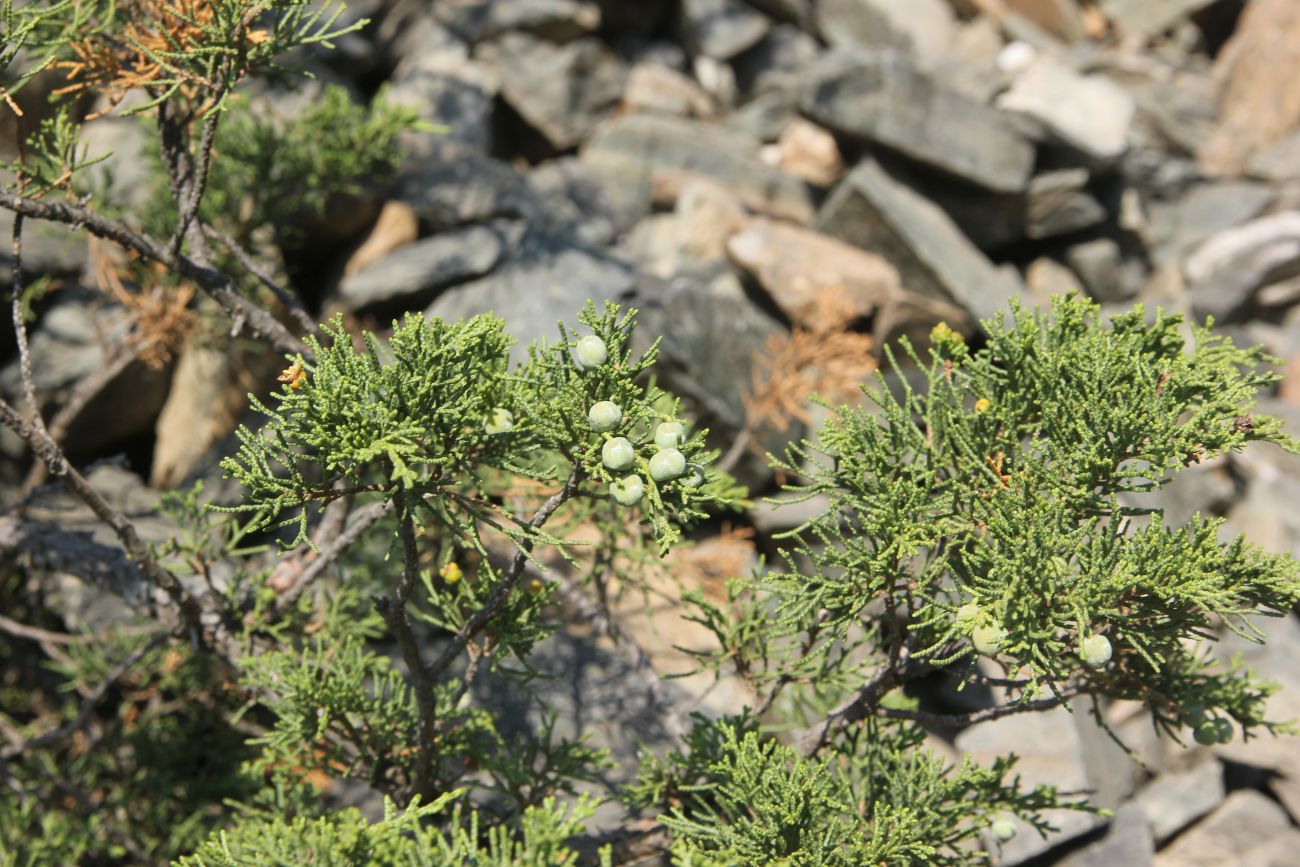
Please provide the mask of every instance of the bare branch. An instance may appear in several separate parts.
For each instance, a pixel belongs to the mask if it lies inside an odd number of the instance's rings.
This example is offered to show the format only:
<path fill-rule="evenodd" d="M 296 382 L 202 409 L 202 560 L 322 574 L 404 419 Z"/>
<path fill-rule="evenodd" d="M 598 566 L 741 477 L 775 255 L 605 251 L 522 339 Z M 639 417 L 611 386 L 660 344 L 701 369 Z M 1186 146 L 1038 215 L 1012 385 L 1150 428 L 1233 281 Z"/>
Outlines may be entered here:
<path fill-rule="evenodd" d="M 978 723 L 1027 712 L 1046 710 L 1062 705 L 1067 700 L 1080 692 L 1080 688 L 1074 687 L 1063 691 L 1059 694 L 1022 703 L 996 706 L 964 714 L 945 714 L 880 707 L 874 711 L 877 715 L 893 719 L 908 720 L 932 727 L 950 729 L 960 729 Z"/>
<path fill-rule="evenodd" d="M 282 614 L 292 608 L 305 590 L 313 583 L 353 544 L 371 527 L 393 508 L 393 502 L 385 500 L 373 503 L 353 512 L 345 527 L 340 531 L 328 534 L 318 533 L 321 538 L 329 534 L 332 540 L 292 581 L 280 594 L 275 603 L 274 609 L 277 614 Z M 332 504 L 330 508 L 345 501 L 339 500 Z"/>
<path fill-rule="evenodd" d="M 204 224 L 203 229 L 207 235 L 227 248 L 247 271 L 266 287 L 286 308 L 290 314 L 303 328 L 305 333 L 320 336 L 319 326 L 313 317 L 308 313 L 295 293 L 277 283 L 264 268 L 260 267 L 251 254 L 233 238 L 210 225 Z"/>

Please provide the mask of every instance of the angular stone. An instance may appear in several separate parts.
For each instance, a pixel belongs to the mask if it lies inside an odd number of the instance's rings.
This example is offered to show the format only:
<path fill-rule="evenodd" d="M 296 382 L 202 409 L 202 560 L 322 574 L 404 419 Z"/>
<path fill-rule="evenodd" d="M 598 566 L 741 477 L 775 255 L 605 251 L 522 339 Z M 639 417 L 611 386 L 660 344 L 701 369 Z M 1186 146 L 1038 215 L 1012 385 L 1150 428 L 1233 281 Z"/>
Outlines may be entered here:
<path fill-rule="evenodd" d="M 1117 242 L 1109 238 L 1098 238 L 1070 247 L 1066 254 L 1067 261 L 1091 297 L 1104 302 L 1122 301 L 1127 297 L 1121 276 L 1122 253 Z"/>
<path fill-rule="evenodd" d="M 919 162 L 994 191 L 1017 192 L 1026 188 L 1034 161 L 1034 146 L 999 112 L 946 89 L 914 70 L 897 53 L 881 52 L 865 56 L 862 61 L 820 80 L 804 94 L 801 107 L 810 118 L 843 135 L 890 148 Z"/>
<path fill-rule="evenodd" d="M 1020 291 L 1019 280 L 994 266 L 938 207 L 887 173 L 877 162 L 867 159 L 835 188 L 815 221 L 814 229 L 882 256 L 899 271 L 905 289 L 924 295 L 953 302 L 979 320 L 1007 311 L 1010 299 Z"/>
<path fill-rule="evenodd" d="M 1187 258 L 1184 269 L 1194 309 L 1198 317 L 1208 315 L 1223 320 L 1247 309 L 1260 287 L 1300 273 L 1300 211 L 1288 211 L 1257 219 L 1214 236 Z"/>
<path fill-rule="evenodd" d="M 595 31 L 601 24 L 601 10 L 598 5 L 580 0 L 442 0 L 432 5 L 434 14 L 446 26 L 471 43 L 476 43 L 510 31 L 522 31 L 556 42 L 571 40 Z"/>
<path fill-rule="evenodd" d="M 1079 281 L 1070 269 L 1053 259 L 1045 257 L 1040 257 L 1032 262 L 1026 270 L 1025 280 L 1029 294 L 1036 306 L 1044 310 L 1049 310 L 1052 297 L 1064 295 L 1079 289 Z"/>
<path fill-rule="evenodd" d="M 1255 153 L 1282 140 L 1300 128 L 1300 89 L 1294 86 L 1300 74 L 1300 5 L 1291 0 L 1254 0 L 1243 12 L 1233 36 L 1220 52 L 1215 63 L 1215 78 L 1221 82 L 1219 127 L 1198 153 L 1198 164 L 1208 174 L 1237 175 L 1243 171 Z"/>
<path fill-rule="evenodd" d="M 1156 240 L 1154 258 L 1161 261 L 1180 260 L 1196 245 L 1216 234 L 1242 224 L 1259 215 L 1276 200 L 1276 191 L 1265 184 L 1231 181 L 1211 181 L 1195 185 L 1172 204 L 1152 210 L 1153 234 Z"/>
<path fill-rule="evenodd" d="M 495 71 L 471 59 L 466 45 L 444 28 L 434 22 L 422 19 L 424 31 L 417 50 L 409 50 L 398 64 L 387 84 L 386 98 L 393 103 L 415 107 L 421 119 L 444 128 L 436 133 L 409 131 L 403 134 L 403 143 L 416 159 L 429 151 L 429 140 L 436 135 L 439 141 L 458 141 L 485 152 L 492 146 L 492 123 L 493 103 L 500 89 L 500 78 Z"/>
<path fill-rule="evenodd" d="M 1267 180 L 1280 181 L 1300 179 L 1300 132 L 1297 132 L 1257 152 L 1251 159 L 1248 166 L 1248 172 L 1251 176 Z"/>
<path fill-rule="evenodd" d="M 1100 9 L 1122 34 L 1147 39 L 1168 30 L 1180 20 L 1210 5 L 1215 0 L 1101 0 Z"/>
<path fill-rule="evenodd" d="M 768 31 L 771 23 L 765 16 L 738 0 L 682 0 L 682 10 L 688 35 L 698 53 L 720 60 L 729 60 L 757 43 Z"/>
<path fill-rule="evenodd" d="M 481 47 L 480 58 L 500 69 L 503 97 L 518 114 L 556 149 L 565 150 L 577 146 L 607 111 L 614 106 L 623 92 L 626 73 L 617 56 L 598 39 L 586 38 L 559 45 L 522 33 L 512 33 Z"/>
<path fill-rule="evenodd" d="M 341 282 L 338 294 L 345 308 L 353 311 L 397 301 L 407 307 L 427 302 L 430 295 L 448 287 L 474 279 L 488 273 L 504 259 L 523 229 L 518 223 L 501 223 L 489 226 L 472 226 L 440 233 L 401 248 Z"/>
<path fill-rule="evenodd" d="M 344 275 L 349 276 L 358 273 L 396 250 L 417 240 L 419 233 L 419 220 L 413 209 L 404 203 L 395 200 L 384 203 L 376 222 L 363 242 L 350 256 L 344 266 Z"/>
<path fill-rule="evenodd" d="M 636 115 L 612 119 L 598 127 L 581 152 L 581 159 L 606 178 L 608 192 L 615 208 L 621 213 L 639 215 L 647 209 L 656 182 L 672 182 L 680 190 L 680 182 L 696 176 L 712 179 L 736 193 L 749 208 L 801 222 L 809 220 L 814 211 L 810 189 L 800 178 L 764 164 L 757 158 L 758 144 L 749 137 L 717 125 L 660 116 Z"/>
<path fill-rule="evenodd" d="M 1244 867 L 1271 864 L 1295 864 L 1296 860 L 1284 861 L 1271 860 L 1279 854 L 1276 848 L 1280 839 L 1291 831 L 1290 822 L 1284 810 L 1269 798 L 1253 790 L 1243 789 L 1235 792 L 1209 817 L 1180 836 L 1169 846 L 1158 853 L 1155 860 L 1156 867 Z M 1286 846 L 1295 846 L 1293 839 L 1287 839 Z"/>
<path fill-rule="evenodd" d="M 737 82 L 742 93 L 754 94 L 789 85 L 799 75 L 801 70 L 814 63 L 825 49 L 809 34 L 790 24 L 780 24 L 773 28 L 761 42 L 734 60 Z"/>
<path fill-rule="evenodd" d="M 922 68 L 932 69 L 947 56 L 955 39 L 956 19 L 952 9 L 944 0 L 819 0 L 816 9 L 817 27 L 823 39 L 834 47 L 896 48 L 911 54 Z"/>
<path fill-rule="evenodd" d="M 1055 170 L 1038 175 L 1030 183 L 1025 209 L 1025 237 L 1036 240 L 1072 233 L 1096 225 L 1106 218 L 1106 210 L 1094 197 L 1085 191 L 1090 175 L 1084 168 Z"/>
<path fill-rule="evenodd" d="M 404 164 L 395 185 L 393 197 L 411 206 L 423 224 L 435 230 L 504 217 L 517 217 L 529 220 L 538 220 L 543 212 L 541 202 L 522 176 L 510 166 L 460 142 L 430 139 L 421 150 L 410 155 Z"/>
<path fill-rule="evenodd" d="M 621 102 L 621 109 L 633 113 L 656 113 L 689 118 L 707 118 L 716 113 L 716 107 L 712 98 L 690 77 L 668 66 L 658 63 L 645 62 L 636 64 L 629 75 Z"/>
<path fill-rule="evenodd" d="M 1055 867 L 1143 867 L 1153 864 L 1155 847 L 1151 831 L 1141 810 L 1132 805 L 1125 805 L 1117 811 L 1102 839 L 1068 855 L 1055 863 Z"/>
<path fill-rule="evenodd" d="M 817 187 L 830 187 L 846 173 L 845 163 L 834 137 L 823 128 L 801 118 L 796 118 L 781 133 L 776 144 L 770 150 L 764 149 L 764 159 L 770 153 L 775 158 L 770 161 L 775 165 Z"/>
<path fill-rule="evenodd" d="M 1052 57 L 1043 55 L 1017 77 L 1008 91 L 998 98 L 997 104 L 1007 110 L 1020 112 L 1040 122 L 1063 144 L 1077 151 L 1090 161 L 1105 165 L 1117 160 L 1127 150 L 1129 129 L 1137 107 L 1133 97 L 1116 83 L 1100 75 L 1080 75 Z"/>
<path fill-rule="evenodd" d="M 1134 802 L 1149 823 L 1156 842 L 1162 844 L 1196 820 L 1217 808 L 1226 797 L 1222 763 L 1210 754 L 1204 753 L 1189 767 L 1160 774 L 1138 792 Z"/>
<path fill-rule="evenodd" d="M 806 326 L 814 325 L 820 297 L 829 292 L 841 292 L 848 306 L 847 314 L 853 319 L 870 316 L 901 288 L 897 271 L 880 256 L 814 231 L 755 217 L 729 239 L 726 248 L 732 262 L 753 276 L 783 312 L 795 323 Z"/>

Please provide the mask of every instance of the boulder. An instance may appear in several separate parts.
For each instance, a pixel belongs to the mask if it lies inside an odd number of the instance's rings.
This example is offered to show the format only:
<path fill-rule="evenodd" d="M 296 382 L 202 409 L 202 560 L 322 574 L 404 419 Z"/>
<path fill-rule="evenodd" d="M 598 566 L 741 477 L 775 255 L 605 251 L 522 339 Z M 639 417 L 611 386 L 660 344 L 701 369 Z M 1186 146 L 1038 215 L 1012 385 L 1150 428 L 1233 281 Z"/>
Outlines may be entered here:
<path fill-rule="evenodd" d="M 1057 140 L 1093 164 L 1109 165 L 1122 156 L 1128 147 L 1128 134 L 1136 109 L 1134 98 L 1115 82 L 1101 75 L 1081 75 L 1053 57 L 1043 55 L 1016 77 L 1010 89 L 998 98 L 997 104 L 1006 110 L 1020 112 L 1041 123 Z"/>
<path fill-rule="evenodd" d="M 910 54 L 921 68 L 933 69 L 950 53 L 956 32 L 956 18 L 950 5 L 942 0 L 819 0 L 816 7 L 816 23 L 821 36 L 829 45 L 869 48 L 894 48 Z"/>
<path fill-rule="evenodd" d="M 729 60 L 754 45 L 766 35 L 771 23 L 764 15 L 740 0 L 681 0 L 682 12 L 687 38 L 695 52 L 718 60 Z"/>

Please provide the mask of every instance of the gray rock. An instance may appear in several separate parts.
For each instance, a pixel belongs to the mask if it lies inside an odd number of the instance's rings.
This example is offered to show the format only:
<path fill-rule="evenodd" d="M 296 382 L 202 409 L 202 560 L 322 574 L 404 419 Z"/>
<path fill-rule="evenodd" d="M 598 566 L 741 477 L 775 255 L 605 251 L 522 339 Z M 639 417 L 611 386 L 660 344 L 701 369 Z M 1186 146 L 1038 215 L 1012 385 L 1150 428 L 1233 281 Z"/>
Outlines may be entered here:
<path fill-rule="evenodd" d="M 922 68 L 932 69 L 950 53 L 956 34 L 956 18 L 950 5 L 942 0 L 819 0 L 816 9 L 817 28 L 822 38 L 831 45 L 871 48 L 896 48 L 909 53 Z"/>
<path fill-rule="evenodd" d="M 1146 39 L 1157 35 L 1173 26 L 1182 19 L 1210 5 L 1215 0 L 1101 0 L 1100 5 L 1101 10 L 1123 34 Z"/>
<path fill-rule="evenodd" d="M 554 148 L 564 150 L 577 146 L 607 111 L 614 106 L 623 92 L 627 73 L 618 58 L 598 39 L 586 38 L 559 45 L 526 34 L 513 32 L 480 47 L 479 57 L 500 70 L 503 98 L 531 126 L 543 135 Z"/>
<path fill-rule="evenodd" d="M 339 298 L 347 310 L 354 311 L 378 305 L 391 305 L 394 301 L 407 308 L 425 303 L 438 291 L 485 275 L 501 262 L 523 233 L 523 226 L 516 222 L 500 221 L 491 225 L 478 225 L 442 232 L 397 250 L 355 274 L 344 278 L 339 287 Z"/>
<path fill-rule="evenodd" d="M 1121 275 L 1122 255 L 1118 243 L 1111 238 L 1099 238 L 1071 246 L 1066 252 L 1066 260 L 1090 296 L 1104 302 L 1116 302 L 1132 296 L 1126 294 Z"/>
<path fill-rule="evenodd" d="M 1090 174 L 1083 168 L 1057 170 L 1038 175 L 1030 182 L 1025 211 L 1025 234 L 1028 238 L 1036 240 L 1072 233 L 1095 225 L 1105 220 L 1106 210 L 1096 198 L 1085 191 Z"/>
<path fill-rule="evenodd" d="M 716 113 L 716 107 L 712 98 L 689 76 L 665 64 L 654 62 L 639 62 L 630 72 L 620 105 L 620 110 L 635 113 L 656 113 L 684 117 L 707 118 Z"/>
<path fill-rule="evenodd" d="M 506 217 L 534 220 L 542 213 L 539 200 L 524 178 L 510 166 L 487 156 L 476 148 L 454 141 L 430 138 L 423 150 L 409 155 L 394 186 L 393 198 L 411 206 L 424 225 L 435 230 Z"/>
<path fill-rule="evenodd" d="M 1211 754 L 1201 753 L 1198 760 L 1189 767 L 1160 774 L 1138 792 L 1133 802 L 1146 818 L 1156 843 L 1163 844 L 1194 821 L 1216 809 L 1226 797 L 1222 763 Z"/>
<path fill-rule="evenodd" d="M 1155 245 L 1153 256 L 1157 261 L 1181 260 L 1194 246 L 1216 234 L 1246 222 L 1262 213 L 1276 198 L 1276 191 L 1263 184 L 1234 181 L 1214 181 L 1194 185 L 1172 204 L 1152 208 L 1152 229 Z"/>
<path fill-rule="evenodd" d="M 1169 846 L 1158 853 L 1155 863 L 1158 867 L 1243 867 L 1270 864 L 1296 864 L 1293 838 L 1285 840 L 1293 860 L 1276 860 L 1278 841 L 1292 830 L 1286 812 L 1273 801 L 1257 791 L 1245 789 L 1234 792 L 1214 813 L 1179 837 Z"/>
<path fill-rule="evenodd" d="M 944 88 L 911 67 L 896 51 L 864 54 L 856 64 L 818 81 L 805 93 L 801 108 L 806 114 L 828 128 L 858 140 L 887 147 L 919 162 L 994 191 L 1017 192 L 1025 189 L 1034 163 L 1034 147 L 1000 112 Z"/>
<path fill-rule="evenodd" d="M 1188 257 L 1183 266 L 1194 310 L 1198 317 L 1210 315 L 1221 321 L 1243 312 L 1250 307 L 1258 288 L 1300 274 L 1300 211 L 1288 211 L 1260 218 L 1215 235 Z"/>
<path fill-rule="evenodd" d="M 578 0 L 452 0 L 433 4 L 434 15 L 447 27 L 471 43 L 476 43 L 510 31 L 527 32 L 552 41 L 567 41 L 595 31 L 601 25 L 601 9 L 595 3 Z"/>
<path fill-rule="evenodd" d="M 754 45 L 766 35 L 771 23 L 765 16 L 738 0 L 682 0 L 682 11 L 688 38 L 695 52 L 720 60 L 729 60 Z"/>
<path fill-rule="evenodd" d="M 414 106 L 419 112 L 420 118 L 443 128 L 437 133 L 407 132 L 403 138 L 418 153 L 428 150 L 427 142 L 435 135 L 441 140 L 458 141 L 485 152 L 492 146 L 492 120 L 493 102 L 500 89 L 500 78 L 495 72 L 469 58 L 467 46 L 431 20 L 423 19 L 423 26 L 427 36 L 422 39 L 418 50 L 409 51 L 394 71 L 388 83 L 387 99 L 394 103 Z"/>
<path fill-rule="evenodd" d="M 1014 768 L 1024 786 L 1047 784 L 1065 790 L 1088 789 L 1092 784 L 1085 763 L 1079 733 L 1069 711 L 1058 708 L 1045 712 L 1014 715 L 972 726 L 962 731 L 956 738 L 956 748 L 982 764 L 988 764 L 1000 757 L 1013 753 L 1020 757 Z M 1005 865 L 1020 864 L 1044 853 L 1061 843 L 1079 836 L 1099 826 L 1104 820 L 1094 815 L 1063 810 L 1047 812 L 1049 820 L 1060 829 L 1044 839 L 1022 824 L 1014 838 L 1004 845 L 999 863 Z"/>
<path fill-rule="evenodd" d="M 157 146 L 150 129 L 137 118 L 108 115 L 83 124 L 78 134 L 78 148 L 84 148 L 89 159 L 107 158 L 86 168 L 79 176 L 99 200 L 112 202 L 130 212 L 137 212 L 150 204 L 157 191 L 153 182 L 159 176 L 151 174 L 151 165 L 145 154 Z M 34 228 L 33 222 L 27 221 L 26 228 Z M 46 232 L 41 232 L 37 237 L 44 239 Z M 25 249 L 24 256 L 32 255 Z"/>
<path fill-rule="evenodd" d="M 581 159 L 605 178 L 610 198 L 619 214 L 640 216 L 648 209 L 656 183 L 676 191 L 684 181 L 697 176 L 707 177 L 734 191 L 748 207 L 804 223 L 813 215 L 812 195 L 808 185 L 795 176 L 761 162 L 757 157 L 758 143 L 747 136 L 719 125 L 660 116 L 639 115 L 611 119 L 598 127 L 581 152 Z"/>
<path fill-rule="evenodd" d="M 1041 257 L 1030 263 L 1025 273 L 1025 280 L 1029 296 L 1035 305 L 1044 310 L 1049 310 L 1052 297 L 1068 294 L 1079 289 L 1079 282 L 1072 271 L 1057 261 L 1047 257 Z"/>
<path fill-rule="evenodd" d="M 527 183 L 540 200 L 543 213 L 547 214 L 549 224 L 554 228 L 570 233 L 581 243 L 599 246 L 612 244 L 617 234 L 628 227 L 617 222 L 602 179 L 588 166 L 575 157 L 564 157 L 544 162 L 527 173 Z"/>
<path fill-rule="evenodd" d="M 812 32 L 814 25 L 814 11 L 815 3 L 811 0 L 746 0 L 750 5 L 779 21 L 793 24 L 807 32 Z"/>
<path fill-rule="evenodd" d="M 84 270 L 89 260 L 86 234 L 55 223 L 26 219 L 23 226 L 23 272 L 32 275 L 77 275 Z M 0 285 L 12 287 L 12 244 L 13 212 L 0 208 L 0 262 Z"/>
<path fill-rule="evenodd" d="M 899 270 L 905 289 L 957 304 L 976 318 L 986 318 L 1007 310 L 1009 302 L 1021 289 L 1018 279 L 998 269 L 968 240 L 940 208 L 892 176 L 877 162 L 867 159 L 836 187 L 816 218 L 815 229 L 881 255 Z"/>
<path fill-rule="evenodd" d="M 1055 867 L 1114 867 L 1119 864 L 1125 867 L 1146 867 L 1154 862 L 1155 847 L 1151 831 L 1141 810 L 1132 805 L 1126 805 L 1118 810 L 1103 838 L 1078 850 L 1055 862 Z"/>
<path fill-rule="evenodd" d="M 1108 165 L 1123 155 L 1128 146 L 1128 132 L 1137 107 L 1133 97 L 1113 81 L 1100 75 L 1080 75 L 1051 56 L 1041 56 L 1017 77 L 1009 90 L 996 101 L 1001 108 L 1025 114 L 1043 124 L 1059 142 L 1076 151 L 1093 164 Z"/>
<path fill-rule="evenodd" d="M 753 48 L 735 59 L 733 64 L 736 70 L 737 84 L 743 93 L 757 93 L 784 86 L 790 86 L 802 71 L 816 61 L 823 49 L 812 36 L 790 24 L 780 24 L 773 28 L 764 39 Z"/>
<path fill-rule="evenodd" d="M 1274 144 L 1261 150 L 1253 156 L 1248 166 L 1248 173 L 1255 177 L 1275 181 L 1300 179 L 1300 131 Z"/>
<path fill-rule="evenodd" d="M 507 319 L 507 330 L 519 341 L 511 352 L 515 361 L 524 358 L 527 344 L 539 338 L 558 340 L 557 321 L 574 322 L 577 314 L 589 298 L 599 306 L 606 300 L 626 300 L 633 295 L 636 274 L 625 262 L 576 243 L 572 238 L 533 231 L 511 246 L 509 259 L 485 277 L 462 284 L 442 293 L 426 310 L 427 315 L 456 320 L 493 310 Z"/>

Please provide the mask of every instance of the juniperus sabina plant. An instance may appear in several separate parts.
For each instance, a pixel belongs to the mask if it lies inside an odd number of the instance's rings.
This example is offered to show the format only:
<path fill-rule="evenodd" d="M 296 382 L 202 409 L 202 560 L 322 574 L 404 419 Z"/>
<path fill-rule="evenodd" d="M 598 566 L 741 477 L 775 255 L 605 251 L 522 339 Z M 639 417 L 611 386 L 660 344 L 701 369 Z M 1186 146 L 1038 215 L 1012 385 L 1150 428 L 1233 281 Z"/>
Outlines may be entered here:
<path fill-rule="evenodd" d="M 1214 519 L 1167 526 L 1150 495 L 1187 467 L 1260 440 L 1299 449 L 1273 419 L 1251 413 L 1254 396 L 1273 379 L 1262 356 L 1167 315 L 1138 310 L 1103 322 L 1095 305 L 1075 297 L 983 324 L 988 338 L 977 350 L 942 325 L 924 350 L 901 344 L 888 357 L 924 372 L 923 387 L 863 383 L 864 405 L 832 408 L 825 427 L 777 461 L 796 491 L 825 501 L 825 510 L 784 538 L 781 559 L 730 580 L 723 599 L 688 593 L 685 602 L 717 639 L 698 664 L 746 680 L 754 700 L 728 718 L 681 717 L 647 655 L 618 624 L 607 599 L 611 584 L 644 588 L 663 557 L 699 538 L 710 517 L 744 502 L 706 437 L 652 378 L 656 346 L 634 351 L 635 311 L 591 305 L 514 359 L 508 322 L 490 314 L 452 323 L 408 313 L 385 334 L 352 334 L 340 318 L 320 328 L 249 240 L 397 165 L 396 134 L 416 123 L 404 109 L 348 107 L 336 92 L 313 118 L 348 116 L 368 132 L 349 143 L 304 129 L 282 137 L 239 106 L 247 80 L 340 35 L 336 8 L 288 0 L 2 2 L 6 110 L 23 111 L 23 85 L 54 74 L 65 96 L 9 168 L 0 204 L 15 214 L 13 307 L 26 411 L 0 401 L 0 419 L 63 486 L 115 532 L 130 567 L 112 575 L 86 564 L 82 577 L 128 599 L 136 619 L 114 632 L 70 636 L 29 581 L 45 560 L 14 561 L 0 575 L 0 651 L 19 660 L 0 680 L 0 864 L 612 864 L 628 860 L 640 839 L 683 865 L 983 864 L 1014 834 L 1048 830 L 1051 809 L 1090 809 L 1086 795 L 1021 784 L 1012 758 L 952 766 L 925 746 L 925 732 L 1091 700 L 1141 701 L 1163 735 L 1210 744 L 1286 728 L 1264 712 L 1272 687 L 1213 651 L 1223 628 L 1256 638 L 1252 617 L 1285 615 L 1300 595 L 1296 563 L 1221 535 Z M 44 423 L 31 382 L 21 250 L 24 219 L 70 223 L 133 254 L 118 276 L 125 292 L 194 287 L 214 302 L 201 315 L 252 334 L 285 356 L 283 371 L 222 466 L 237 494 L 214 502 L 201 486 L 166 494 L 162 507 L 179 531 L 155 545 L 63 455 L 60 425 Z M 592 833 L 593 787 L 610 762 L 535 698 L 536 724 L 525 731 L 495 710 L 483 684 L 535 684 L 534 649 L 568 618 L 580 619 L 635 660 L 656 725 L 675 746 L 645 753 L 634 780 L 615 795 L 650 821 L 614 834 Z M 163 209 L 138 219 L 78 180 L 96 157 L 76 147 L 86 96 L 131 107 L 155 128 Z M 941 671 L 958 684 L 998 687 L 996 703 L 962 716 L 923 706 L 910 688 Z M 382 816 L 341 805 L 343 790 L 383 798 Z M 70 545 L 71 536 L 24 518 L 22 531 Z"/>

